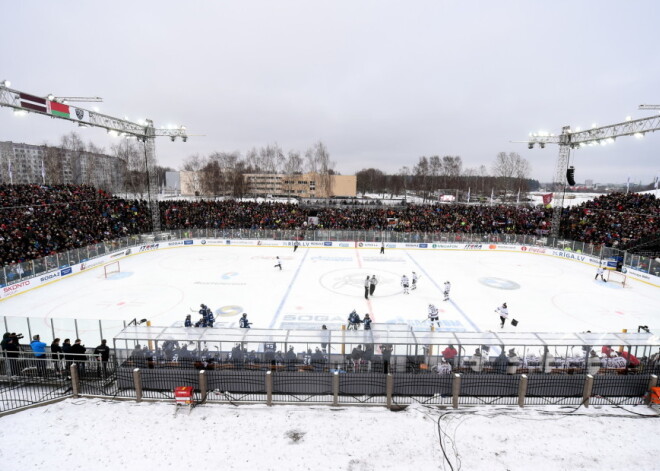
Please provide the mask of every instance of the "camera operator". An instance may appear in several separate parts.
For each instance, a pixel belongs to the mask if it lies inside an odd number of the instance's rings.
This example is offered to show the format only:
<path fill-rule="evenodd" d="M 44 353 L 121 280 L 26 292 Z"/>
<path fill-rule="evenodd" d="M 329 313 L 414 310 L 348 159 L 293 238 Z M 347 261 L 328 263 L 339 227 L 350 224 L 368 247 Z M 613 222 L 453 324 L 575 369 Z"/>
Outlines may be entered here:
<path fill-rule="evenodd" d="M 21 334 L 11 333 L 8 337 L 7 342 L 4 347 L 7 354 L 9 365 L 9 372 L 12 377 L 17 376 L 19 372 L 18 361 L 19 354 L 20 348 L 19 339 L 23 337 Z"/>

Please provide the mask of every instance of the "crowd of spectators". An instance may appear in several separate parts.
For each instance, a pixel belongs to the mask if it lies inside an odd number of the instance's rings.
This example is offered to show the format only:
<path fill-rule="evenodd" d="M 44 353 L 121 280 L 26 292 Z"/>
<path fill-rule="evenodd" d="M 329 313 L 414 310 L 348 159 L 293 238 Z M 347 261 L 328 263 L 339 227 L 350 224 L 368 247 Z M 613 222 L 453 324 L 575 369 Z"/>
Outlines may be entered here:
<path fill-rule="evenodd" d="M 547 235 L 551 227 L 552 210 L 541 206 L 473 205 L 455 204 L 409 205 L 402 208 L 349 206 L 333 207 L 302 207 L 292 203 L 221 201 L 179 201 L 160 202 L 162 229 L 167 230 L 200 228 L 219 229 L 277 229 L 311 230 L 315 229 L 466 233 Z M 119 199 L 89 186 L 59 185 L 0 185 L 0 265 L 4 266 L 134 234 L 150 232 L 151 226 L 148 204 L 144 201 Z M 562 216 L 561 236 L 568 239 L 626 249 L 642 238 L 657 235 L 660 215 L 660 200 L 653 195 L 613 193 L 565 210 Z M 319 224 L 310 224 L 310 217 L 316 217 Z"/>
<path fill-rule="evenodd" d="M 107 193 L 89 186 L 67 185 L 14 185 L 0 184 L 0 267 L 102 242 L 133 234 L 148 232 L 151 226 L 147 203 L 143 201 L 130 201 L 114 197 Z"/>

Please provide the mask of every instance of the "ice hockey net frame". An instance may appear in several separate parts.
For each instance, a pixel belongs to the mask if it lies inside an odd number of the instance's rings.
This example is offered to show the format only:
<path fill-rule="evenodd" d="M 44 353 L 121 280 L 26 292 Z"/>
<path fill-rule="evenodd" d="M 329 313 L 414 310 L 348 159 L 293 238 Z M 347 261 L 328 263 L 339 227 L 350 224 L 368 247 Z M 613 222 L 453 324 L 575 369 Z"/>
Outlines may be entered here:
<path fill-rule="evenodd" d="M 121 273 L 119 261 L 118 260 L 104 265 L 104 276 L 107 280 L 110 276 L 116 273 Z"/>
<path fill-rule="evenodd" d="M 625 289 L 627 282 L 627 277 L 624 273 L 614 270 L 606 270 L 605 277 L 608 282 L 620 283 Z"/>

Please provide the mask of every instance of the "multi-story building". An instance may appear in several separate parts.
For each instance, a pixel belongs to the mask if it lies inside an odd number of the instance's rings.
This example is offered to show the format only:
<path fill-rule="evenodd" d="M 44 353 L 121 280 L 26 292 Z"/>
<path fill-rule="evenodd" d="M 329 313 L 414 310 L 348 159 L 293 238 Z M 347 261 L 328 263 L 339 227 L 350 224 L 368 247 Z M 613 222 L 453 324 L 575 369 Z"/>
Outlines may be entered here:
<path fill-rule="evenodd" d="M 27 184 L 88 184 L 114 193 L 123 189 L 126 170 L 126 163 L 122 160 L 113 156 L 83 151 L 66 150 L 58 147 L 41 146 L 8 141 L 0 143 L 0 183 Z"/>
<path fill-rule="evenodd" d="M 323 176 L 314 173 L 292 175 L 280 174 L 243 174 L 243 185 L 241 193 L 247 196 L 285 196 L 303 198 L 325 198 L 334 196 L 347 197 L 355 197 L 357 192 L 357 176 L 329 175 L 329 191 L 324 189 Z M 211 196 L 212 192 L 205 189 L 203 172 L 180 171 L 180 180 L 181 196 L 198 195 Z M 221 174 L 216 186 L 221 189 L 214 195 L 225 194 L 232 194 L 232 183 Z"/>

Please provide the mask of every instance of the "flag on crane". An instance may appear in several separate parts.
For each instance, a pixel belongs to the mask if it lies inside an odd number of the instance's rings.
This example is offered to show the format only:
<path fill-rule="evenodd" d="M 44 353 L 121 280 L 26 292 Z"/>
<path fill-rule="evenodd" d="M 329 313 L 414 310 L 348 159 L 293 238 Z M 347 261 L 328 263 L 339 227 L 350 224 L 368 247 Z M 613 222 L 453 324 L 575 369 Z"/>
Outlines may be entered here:
<path fill-rule="evenodd" d="M 19 93 L 21 107 L 26 109 L 43 113 L 47 113 L 47 100 L 36 96 L 24 93 Z"/>
<path fill-rule="evenodd" d="M 48 101 L 48 106 L 49 114 L 57 116 L 66 118 L 70 118 L 70 109 L 68 105 L 54 101 Z"/>

